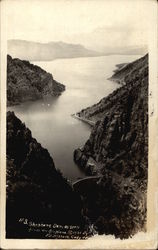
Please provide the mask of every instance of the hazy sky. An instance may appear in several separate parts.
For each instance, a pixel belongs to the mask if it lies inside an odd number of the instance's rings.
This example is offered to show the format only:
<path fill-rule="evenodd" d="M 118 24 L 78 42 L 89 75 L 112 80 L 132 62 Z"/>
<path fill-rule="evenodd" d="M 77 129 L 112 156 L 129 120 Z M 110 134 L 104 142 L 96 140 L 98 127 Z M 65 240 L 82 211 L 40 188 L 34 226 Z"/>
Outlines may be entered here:
<path fill-rule="evenodd" d="M 117 46 L 140 45 L 147 44 L 147 33 L 150 21 L 149 17 L 150 9 L 150 4 L 151 0 L 77 0 L 4 0 L 6 4 L 7 18 L 7 35 L 8 39 L 20 39 L 43 42 L 56 41 L 62 41 L 76 43 L 81 43 L 89 47 L 98 46 Z"/>

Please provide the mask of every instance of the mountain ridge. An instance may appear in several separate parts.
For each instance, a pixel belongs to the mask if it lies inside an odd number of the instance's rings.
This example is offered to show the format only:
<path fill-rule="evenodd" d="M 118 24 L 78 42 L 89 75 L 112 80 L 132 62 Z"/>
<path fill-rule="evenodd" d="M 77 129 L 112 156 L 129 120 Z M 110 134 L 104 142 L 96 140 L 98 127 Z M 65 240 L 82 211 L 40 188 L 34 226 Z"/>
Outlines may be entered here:
<path fill-rule="evenodd" d="M 116 90 L 106 97 L 102 98 L 99 102 L 91 106 L 81 110 L 81 111 L 76 113 L 76 117 L 77 116 L 82 119 L 86 119 L 94 123 L 103 117 L 104 113 L 108 112 L 108 107 L 110 107 L 113 97 L 123 95 L 125 90 L 129 87 L 127 86 L 129 81 L 134 81 L 138 80 L 139 74 L 142 74 L 141 70 L 143 70 L 145 75 L 146 74 L 148 70 L 148 66 L 145 62 L 147 59 L 147 55 L 146 55 L 142 57 L 133 62 L 124 64 L 114 72 L 113 76 L 109 78 L 109 80 L 118 82 L 120 85 L 120 87 L 116 89 Z M 137 68 L 136 69 L 136 65 L 139 64 L 139 67 Z M 126 86 L 122 88 L 122 85 L 126 85 Z M 121 88 L 123 89 L 122 94 L 121 92 Z M 100 109 L 99 113 L 98 109 Z M 113 103 L 114 105 L 114 100 Z"/>
<path fill-rule="evenodd" d="M 87 215 L 93 222 L 97 231 L 101 234 L 113 234 L 118 237 L 123 238 L 127 238 L 139 231 L 146 229 L 146 204 L 148 155 L 148 57 L 147 55 L 132 63 L 128 64 L 124 67 L 119 69 L 114 74 L 114 79 L 120 80 L 123 85 L 107 97 L 103 98 L 100 102 L 88 108 L 83 110 L 77 114 L 82 120 L 87 119 L 95 123 L 90 136 L 83 147 L 79 148 L 74 151 L 74 160 L 83 171 L 89 175 L 96 176 L 102 176 L 95 183 L 91 184 L 93 189 L 93 194 L 83 188 L 84 184 L 83 181 L 81 188 L 78 182 L 77 190 L 84 198 L 85 210 Z M 94 208 L 96 212 L 95 216 L 92 212 Z"/>
<path fill-rule="evenodd" d="M 54 162 L 47 149 L 43 148 L 32 135 L 31 131 L 15 116 L 14 112 L 7 111 L 7 175 L 6 180 L 7 184 L 6 195 L 6 219 L 7 217 L 6 226 L 7 238 L 46 238 L 47 230 L 43 232 L 34 230 L 29 232 L 29 225 L 20 223 L 21 218 L 37 223 L 67 225 L 77 225 L 81 230 L 83 222 L 83 218 L 81 214 L 81 200 L 78 194 L 75 193 L 70 184 L 62 175 L 60 171 L 56 169 Z"/>
<path fill-rule="evenodd" d="M 7 55 L 7 105 L 9 106 L 18 104 L 22 102 L 35 100 L 43 98 L 47 96 L 58 96 L 65 90 L 65 86 L 62 84 L 54 80 L 53 76 L 38 66 L 32 64 L 28 61 L 21 60 L 17 58 L 13 59 L 10 55 Z"/>
<path fill-rule="evenodd" d="M 103 54 L 102 53 L 85 48 L 83 45 L 79 44 L 66 43 L 61 41 L 55 42 L 42 43 L 23 40 L 8 40 L 8 51 L 13 57 L 17 57 L 24 60 L 35 61 L 51 61 L 57 59 L 67 58 L 88 57 L 100 56 Z"/>

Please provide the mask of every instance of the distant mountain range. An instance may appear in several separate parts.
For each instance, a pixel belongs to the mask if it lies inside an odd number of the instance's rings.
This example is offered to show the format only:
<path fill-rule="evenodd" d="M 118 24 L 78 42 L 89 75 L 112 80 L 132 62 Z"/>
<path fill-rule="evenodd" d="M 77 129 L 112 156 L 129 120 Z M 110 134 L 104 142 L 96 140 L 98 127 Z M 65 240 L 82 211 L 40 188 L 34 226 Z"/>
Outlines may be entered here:
<path fill-rule="evenodd" d="M 36 61 L 49 61 L 54 60 L 60 58 L 68 58 L 87 57 L 100 56 L 103 54 L 102 53 L 91 50 L 90 50 L 79 44 L 73 44 L 65 43 L 61 41 L 57 42 L 41 43 L 29 41 L 21 40 L 8 40 L 8 54 L 15 58 L 19 58 L 23 60 Z"/>
<path fill-rule="evenodd" d="M 121 46 L 123 47 L 119 46 L 112 47 L 108 46 L 110 47 L 107 46 L 103 47 L 99 50 L 98 48 L 98 50 L 107 55 L 107 54 L 110 55 L 116 54 L 119 55 L 145 55 L 148 51 L 148 50 L 147 46 L 143 45 L 145 46 Z"/>
<path fill-rule="evenodd" d="M 37 61 L 51 61 L 60 58 L 72 58 L 87 57 L 91 57 L 109 55 L 119 54 L 138 55 L 143 55 L 147 53 L 147 49 L 144 45 L 144 47 L 138 46 L 131 46 L 117 47 L 119 46 L 112 47 L 108 47 L 106 46 L 101 49 L 98 47 L 96 47 L 98 51 L 96 51 L 93 49 L 89 49 L 80 44 L 76 44 L 61 42 L 63 41 L 55 42 L 41 43 L 37 42 L 22 40 L 8 40 L 8 54 L 9 54 L 14 58 L 18 58 L 22 60 Z"/>

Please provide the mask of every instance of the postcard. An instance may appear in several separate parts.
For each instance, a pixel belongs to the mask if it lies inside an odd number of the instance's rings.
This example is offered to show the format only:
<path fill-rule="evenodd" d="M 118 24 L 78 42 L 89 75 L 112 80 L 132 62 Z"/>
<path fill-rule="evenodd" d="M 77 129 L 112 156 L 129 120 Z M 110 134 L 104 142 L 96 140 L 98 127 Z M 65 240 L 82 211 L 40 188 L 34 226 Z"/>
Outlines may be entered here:
<path fill-rule="evenodd" d="M 153 0 L 44 0 L 2 0 L 0 4 L 1 10 L 1 132 L 1 231 L 1 248 L 8 249 L 157 249 L 158 231 L 158 132 L 157 127 L 158 113 L 157 57 L 158 53 L 157 20 L 157 1 Z"/>

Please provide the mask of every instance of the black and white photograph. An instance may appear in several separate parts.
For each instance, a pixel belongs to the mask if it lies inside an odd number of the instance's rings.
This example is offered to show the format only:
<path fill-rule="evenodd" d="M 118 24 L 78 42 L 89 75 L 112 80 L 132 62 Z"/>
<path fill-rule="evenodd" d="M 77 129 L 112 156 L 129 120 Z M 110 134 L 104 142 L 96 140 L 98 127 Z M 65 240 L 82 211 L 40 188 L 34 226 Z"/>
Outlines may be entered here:
<path fill-rule="evenodd" d="M 102 240 L 111 238 L 117 241 L 122 242 L 145 236 L 148 231 L 148 187 L 150 183 L 149 178 L 149 166 L 151 171 L 149 156 L 149 119 L 156 116 L 149 104 L 150 99 L 155 95 L 149 84 L 150 61 L 150 49 L 149 38 L 153 25 L 149 18 L 152 7 L 156 1 L 130 0 L 97 0 L 4 0 L 6 21 L 5 25 L 6 29 L 6 74 L 4 103 L 5 107 L 6 130 L 5 134 L 6 142 L 5 201 L 5 240 L 53 240 L 73 240 L 85 242 L 97 238 Z M 153 176 L 153 186 L 156 181 Z"/>

